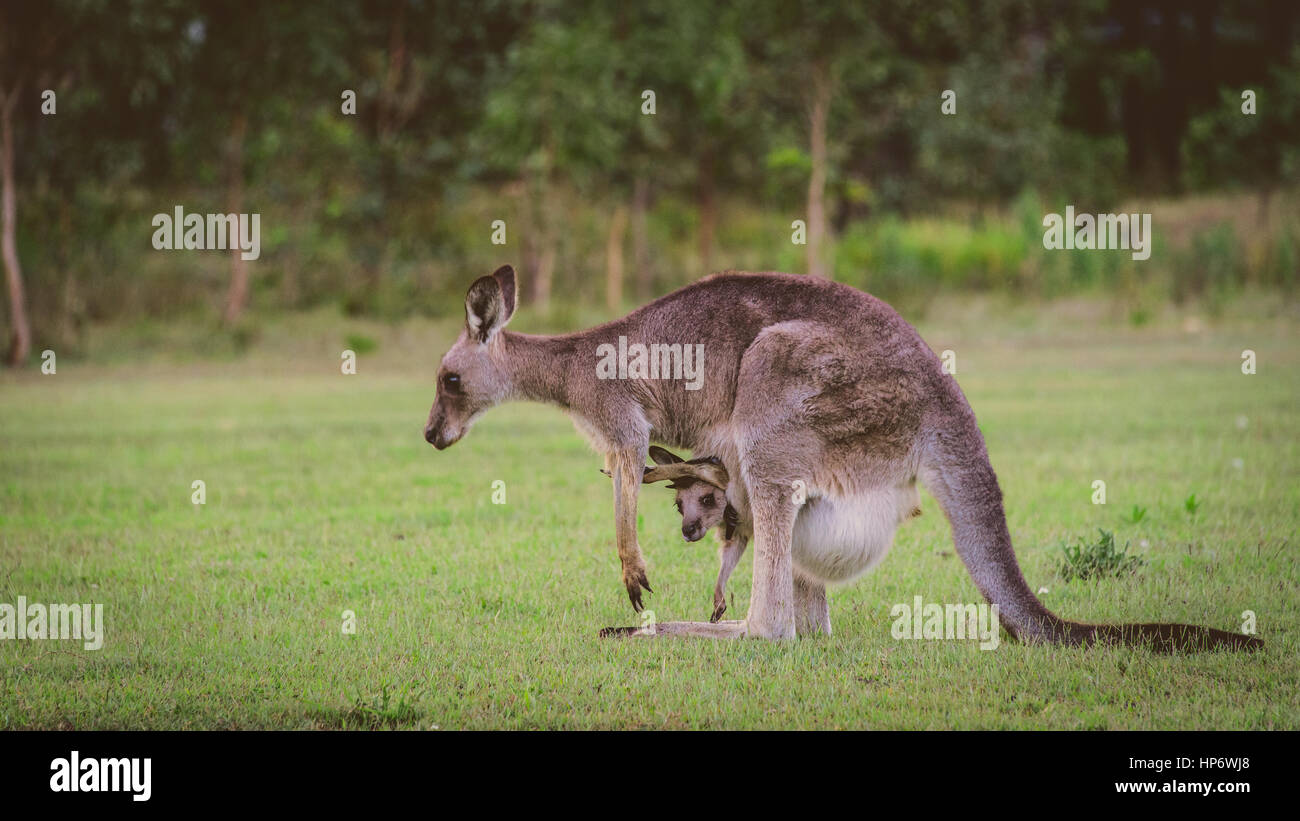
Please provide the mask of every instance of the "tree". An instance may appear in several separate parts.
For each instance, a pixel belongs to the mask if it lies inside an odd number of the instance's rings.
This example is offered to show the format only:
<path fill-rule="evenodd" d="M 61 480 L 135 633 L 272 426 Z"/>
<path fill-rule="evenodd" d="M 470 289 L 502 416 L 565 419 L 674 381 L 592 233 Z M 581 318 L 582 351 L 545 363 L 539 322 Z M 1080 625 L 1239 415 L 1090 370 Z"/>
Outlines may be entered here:
<path fill-rule="evenodd" d="M 1240 85 L 1220 88 L 1218 106 L 1191 120 L 1182 148 L 1184 175 L 1189 186 L 1200 188 L 1213 187 L 1229 188 L 1247 186 L 1258 191 L 1259 221 L 1267 221 L 1270 197 L 1279 186 L 1290 184 L 1300 177 L 1300 150 L 1288 135 L 1300 134 L 1300 45 L 1292 51 L 1289 60 L 1272 67 L 1267 76 L 1247 85 L 1248 93 Z M 1248 108 L 1255 113 L 1245 114 L 1242 108 Z"/>
<path fill-rule="evenodd" d="M 523 182 L 522 225 L 527 296 L 535 305 L 544 306 L 550 301 L 561 232 L 558 193 L 563 182 L 585 192 L 595 190 L 619 161 L 627 126 L 640 100 L 621 93 L 613 67 L 617 61 L 612 18 L 593 2 L 589 14 L 582 7 L 542 8 L 522 40 L 512 48 L 492 83 L 481 131 L 484 160 L 494 173 L 512 173 Z"/>
<path fill-rule="evenodd" d="M 698 220 L 697 244 L 700 274 L 714 270 L 714 247 L 722 195 L 735 188 L 752 169 L 744 169 L 745 157 L 761 156 L 761 131 L 755 119 L 759 96 L 752 82 L 741 33 L 742 6 L 717 7 L 681 0 L 663 5 L 665 19 L 643 23 L 648 32 L 646 75 L 657 76 L 664 107 L 659 115 L 670 134 L 670 149 L 659 161 L 670 165 L 674 156 L 687 159 L 676 172 L 666 176 L 688 179 L 697 208 Z"/>
<path fill-rule="evenodd" d="M 6 4 L 0 11 L 0 258 L 4 267 L 10 318 L 10 340 L 6 360 L 10 366 L 20 366 L 30 355 L 32 340 L 23 275 L 17 249 L 17 212 L 15 168 L 15 121 L 20 101 L 36 107 L 40 102 L 29 84 L 47 70 L 54 56 L 60 33 L 59 20 L 52 7 L 42 4 Z"/>
<path fill-rule="evenodd" d="M 275 110 L 286 97 L 312 95 L 336 105 L 344 49 L 350 25 L 358 16 L 357 6 L 347 3 L 317 5 L 265 3 L 254 0 L 200 0 L 187 26 L 185 36 L 198 46 L 191 72 L 185 79 L 185 118 L 196 147 L 221 158 L 225 211 L 237 214 L 245 212 L 245 188 L 249 162 L 248 148 L 275 117 Z M 250 299 L 251 271 L 236 242 L 230 247 L 230 278 L 222 310 L 222 322 L 229 326 L 239 322 Z"/>
<path fill-rule="evenodd" d="M 324 222 L 346 238 L 362 275 L 345 296 L 349 310 L 380 309 L 372 300 L 381 293 L 381 277 L 401 262 L 427 272 L 429 260 L 463 242 L 442 219 L 446 192 L 459 190 L 481 170 L 482 158 L 478 148 L 488 86 L 499 75 L 504 52 L 517 42 L 528 8 L 511 0 L 485 0 L 472 4 L 447 0 L 366 0 L 344 28 L 348 38 L 341 49 L 346 86 L 357 93 L 357 116 L 346 118 L 353 135 L 350 148 L 338 159 L 356 178 L 356 188 L 341 186 L 336 176 L 327 183 L 338 211 Z M 518 226 L 510 225 L 509 236 L 519 237 Z M 435 295 L 428 304 L 447 304 Z"/>
<path fill-rule="evenodd" d="M 26 312 L 26 300 L 21 269 L 16 246 L 16 200 L 14 174 L 14 142 L 13 127 L 14 111 L 22 92 L 23 76 L 19 75 L 8 89 L 0 89 L 0 169 L 2 180 L 2 227 L 0 231 L 0 249 L 2 253 L 10 311 L 11 337 L 7 361 L 12 366 L 18 366 L 26 360 L 31 348 L 31 331 Z"/>
<path fill-rule="evenodd" d="M 879 60 L 885 39 L 874 9 L 871 13 L 858 3 L 831 4 L 810 0 L 777 5 L 757 0 L 743 14 L 747 40 L 754 64 L 763 66 L 767 76 L 762 81 L 772 90 L 776 105 L 801 113 L 806 123 L 808 151 L 811 161 L 807 198 L 807 228 L 806 247 L 808 274 L 829 278 L 830 268 L 825 242 L 827 233 L 826 187 L 829 174 L 832 119 L 843 74 L 871 70 L 873 60 Z"/>

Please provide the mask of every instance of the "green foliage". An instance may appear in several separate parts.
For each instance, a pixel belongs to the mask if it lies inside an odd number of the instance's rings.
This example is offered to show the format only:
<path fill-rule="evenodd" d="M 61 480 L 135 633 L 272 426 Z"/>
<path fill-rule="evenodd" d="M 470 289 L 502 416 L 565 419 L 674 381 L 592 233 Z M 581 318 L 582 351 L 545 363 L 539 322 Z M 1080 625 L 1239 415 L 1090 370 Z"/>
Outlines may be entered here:
<path fill-rule="evenodd" d="M 1220 86 L 1216 105 L 1190 120 L 1181 148 L 1184 170 L 1184 183 L 1192 188 L 1220 187 L 1270 189 L 1300 181 L 1300 148 L 1293 136 L 1300 131 L 1300 46 L 1294 46 L 1285 62 L 1267 67 L 1266 71 L 1244 82 Z M 1246 90 L 1254 93 L 1254 113 L 1244 112 Z"/>
<path fill-rule="evenodd" d="M 1052 160 L 1068 154 L 1054 151 L 1062 95 L 1044 78 L 1043 66 L 1032 57 L 1022 60 L 1007 60 L 1005 55 L 976 53 L 950 70 L 943 87 L 956 91 L 957 114 L 926 117 L 919 136 L 919 169 L 926 184 L 941 196 L 1004 203 L 1029 186 L 1041 187 L 1057 176 Z M 1037 61 L 1045 58 L 1045 53 L 1035 51 Z M 937 111 L 938 99 L 932 102 Z"/>
<path fill-rule="evenodd" d="M 1151 321 L 1152 315 L 1149 309 L 1139 306 L 1134 306 L 1129 312 L 1129 321 L 1133 328 L 1140 328 L 1146 325 Z"/>
<path fill-rule="evenodd" d="M 378 347 L 377 341 L 372 337 L 363 334 L 351 333 L 346 335 L 345 340 L 346 348 L 355 352 L 358 356 L 368 354 L 374 352 Z"/>
<path fill-rule="evenodd" d="M 1145 519 L 1147 512 L 1147 508 L 1139 505 L 1135 504 L 1125 518 L 1128 523 L 1135 525 L 1139 524 Z"/>
<path fill-rule="evenodd" d="M 1177 299 L 1185 299 L 1191 296 L 1207 296 L 1213 310 L 1218 310 L 1229 293 L 1246 280 L 1246 260 L 1232 224 L 1223 221 L 1204 233 L 1199 233 L 1193 238 L 1190 248 L 1180 256 L 1176 275 L 1175 294 Z"/>
<path fill-rule="evenodd" d="M 381 687 L 380 692 L 367 699 L 358 694 L 351 709 L 344 714 L 340 723 L 340 729 L 367 729 L 396 728 L 409 725 L 418 721 L 422 714 L 417 708 L 420 693 L 409 693 L 405 687 L 399 692 L 394 692 L 386 681 Z M 327 719 L 329 714 L 325 714 L 320 717 Z"/>
<path fill-rule="evenodd" d="M 1099 539 L 1090 542 L 1080 536 L 1076 543 L 1061 546 L 1062 554 L 1057 572 L 1067 582 L 1075 579 L 1084 580 L 1120 577 L 1132 574 L 1147 563 L 1144 558 L 1128 555 L 1128 542 L 1122 548 L 1117 547 L 1113 533 L 1099 528 Z"/>
<path fill-rule="evenodd" d="M 789 243 L 791 220 L 808 217 L 811 93 L 824 79 L 828 91 L 826 207 L 833 275 L 921 311 L 937 293 L 968 289 L 1049 298 L 1086 291 L 1115 293 L 1140 326 L 1159 299 L 1202 300 L 1215 315 L 1248 286 L 1295 291 L 1300 260 L 1295 184 L 1300 178 L 1300 51 L 1286 40 L 1288 17 L 1267 6 L 1221 5 L 1197 25 L 1143 3 L 1100 2 L 1047 9 L 1017 0 L 915 4 L 744 0 L 717 6 L 678 0 L 649 5 L 402 0 L 379 8 L 358 0 L 313 4 L 55 0 L 0 5 L 0 85 L 22 82 L 14 123 L 18 245 L 37 342 L 73 349 L 91 323 L 210 312 L 222 303 L 231 265 L 221 253 L 150 253 L 149 220 L 179 204 L 198 214 L 240 210 L 262 214 L 263 256 L 252 265 L 254 311 L 341 305 L 348 315 L 386 318 L 454 313 L 468 278 L 510 260 L 522 271 L 523 301 L 542 302 L 537 273 L 548 266 L 554 295 L 604 305 L 603 272 L 613 212 L 635 207 L 621 244 L 629 280 L 623 301 L 642 300 L 724 267 L 804 271 L 806 249 Z M 1041 248 L 1043 214 L 1069 203 L 1089 213 L 1117 210 L 1139 195 L 1179 192 L 1237 188 L 1259 197 L 1261 213 L 1157 222 L 1154 259 L 1137 266 L 1122 252 L 1058 253 Z M 1200 53 L 1206 36 L 1231 56 L 1234 73 L 1183 72 L 1178 53 Z M 59 93 L 57 116 L 39 113 L 37 78 Z M 1258 114 L 1240 114 L 1243 87 L 1257 91 Z M 488 225 L 507 222 L 507 244 L 488 245 Z M 940 113 L 941 92 L 955 90 L 957 114 Z M 340 111 L 342 89 L 356 92 L 356 115 Z M 646 89 L 656 92 L 656 113 L 641 112 Z"/>

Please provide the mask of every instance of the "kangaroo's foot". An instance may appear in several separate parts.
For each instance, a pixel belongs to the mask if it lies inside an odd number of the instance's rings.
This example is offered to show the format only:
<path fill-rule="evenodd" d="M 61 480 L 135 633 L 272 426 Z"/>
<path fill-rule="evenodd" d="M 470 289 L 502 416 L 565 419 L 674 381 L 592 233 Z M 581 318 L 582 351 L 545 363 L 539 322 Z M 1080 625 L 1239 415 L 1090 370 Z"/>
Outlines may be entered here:
<path fill-rule="evenodd" d="M 694 637 L 724 639 L 737 639 L 746 636 L 745 622 L 738 620 L 729 620 L 716 623 L 694 622 L 663 622 L 641 628 L 633 627 L 609 627 L 601 629 L 599 636 L 603 638 L 622 637 L 647 638 L 676 637 Z"/>

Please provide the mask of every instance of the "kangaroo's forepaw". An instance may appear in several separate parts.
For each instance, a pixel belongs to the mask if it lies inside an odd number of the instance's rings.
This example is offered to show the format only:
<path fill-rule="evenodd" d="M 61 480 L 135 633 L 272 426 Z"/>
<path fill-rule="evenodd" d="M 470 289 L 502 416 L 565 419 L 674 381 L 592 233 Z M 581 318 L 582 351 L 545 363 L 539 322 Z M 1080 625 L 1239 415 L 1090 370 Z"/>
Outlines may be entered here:
<path fill-rule="evenodd" d="M 635 611 L 639 613 L 643 608 L 641 589 L 653 593 L 648 581 L 644 567 L 625 570 L 623 580 L 631 603 Z"/>
<path fill-rule="evenodd" d="M 722 616 L 727 610 L 725 600 L 721 601 L 715 601 L 715 607 L 709 622 L 714 623 L 719 622 Z"/>

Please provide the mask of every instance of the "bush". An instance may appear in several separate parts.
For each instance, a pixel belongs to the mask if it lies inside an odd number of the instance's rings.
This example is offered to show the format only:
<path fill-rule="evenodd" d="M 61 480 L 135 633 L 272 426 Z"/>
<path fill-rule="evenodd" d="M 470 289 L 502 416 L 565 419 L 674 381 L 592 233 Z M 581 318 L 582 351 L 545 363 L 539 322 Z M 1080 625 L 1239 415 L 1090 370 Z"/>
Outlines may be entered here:
<path fill-rule="evenodd" d="M 1058 572 L 1066 582 L 1076 579 L 1086 580 L 1095 578 L 1116 577 L 1131 574 L 1147 563 L 1141 557 L 1127 555 L 1128 543 L 1122 548 L 1117 547 L 1113 533 L 1099 528 L 1100 538 L 1090 544 L 1081 537 L 1076 545 L 1062 545 L 1063 556 Z"/>

